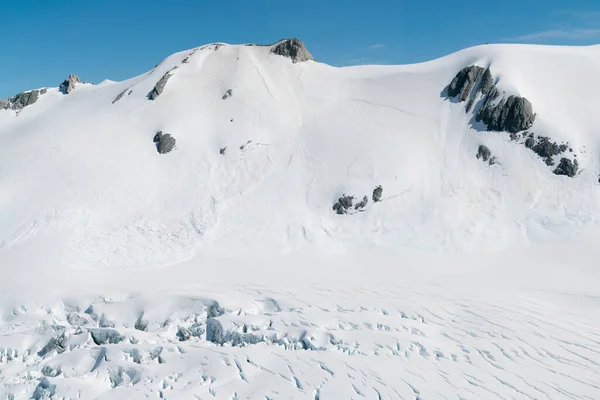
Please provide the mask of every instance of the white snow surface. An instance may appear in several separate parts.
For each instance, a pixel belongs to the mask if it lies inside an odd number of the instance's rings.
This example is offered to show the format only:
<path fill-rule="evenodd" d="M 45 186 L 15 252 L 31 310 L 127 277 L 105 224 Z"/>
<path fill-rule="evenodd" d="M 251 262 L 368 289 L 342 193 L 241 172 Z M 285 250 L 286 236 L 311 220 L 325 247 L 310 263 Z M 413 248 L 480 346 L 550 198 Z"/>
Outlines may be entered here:
<path fill-rule="evenodd" d="M 509 399 L 600 399 L 600 277 L 599 260 L 600 172 L 600 47 L 489 45 L 471 48 L 425 64 L 336 68 L 316 62 L 292 63 L 289 59 L 269 53 L 270 47 L 213 44 L 171 55 L 147 73 L 123 82 L 103 81 L 100 85 L 80 84 L 67 96 L 54 87 L 20 112 L 0 110 L 0 398 L 17 399 Z M 574 178 L 557 176 L 538 156 L 504 132 L 486 132 L 461 103 L 445 98 L 444 90 L 459 70 L 472 64 L 490 68 L 501 91 L 529 98 L 537 117 L 531 131 L 569 144 L 580 165 Z M 370 197 L 365 210 L 337 216 L 331 207 L 342 194 Z M 159 130 L 172 135 L 178 143 L 172 153 L 159 154 L 152 139 Z M 498 162 L 491 166 L 475 157 L 480 144 L 489 147 Z M 172 74 L 159 98 L 147 98 L 157 82 L 167 73 Z M 373 204 L 370 194 L 377 185 L 383 186 L 383 201 Z"/>

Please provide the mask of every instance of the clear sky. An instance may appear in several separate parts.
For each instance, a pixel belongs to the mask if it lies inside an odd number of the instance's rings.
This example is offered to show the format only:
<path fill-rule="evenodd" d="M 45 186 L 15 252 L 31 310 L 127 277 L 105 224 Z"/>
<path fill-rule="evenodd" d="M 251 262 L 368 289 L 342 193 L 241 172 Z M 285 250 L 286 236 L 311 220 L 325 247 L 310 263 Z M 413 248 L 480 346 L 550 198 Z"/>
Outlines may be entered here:
<path fill-rule="evenodd" d="M 97 83 L 104 79 L 123 80 L 147 71 L 163 58 L 173 53 L 216 41 L 232 43 L 271 43 L 283 37 L 297 37 L 304 41 L 317 60 L 338 66 L 375 63 L 388 64 L 414 63 L 439 57 L 463 48 L 484 43 L 528 43 L 582 45 L 600 43 L 600 0 L 458 0 L 303 0 L 299 1 L 251 0 L 208 1 L 204 0 L 20 0 L 12 1 L 0 0 L 0 25 L 2 32 L 0 43 L 0 98 L 8 97 L 21 91 L 46 86 L 56 86 L 70 73 L 77 73 L 81 79 Z"/>

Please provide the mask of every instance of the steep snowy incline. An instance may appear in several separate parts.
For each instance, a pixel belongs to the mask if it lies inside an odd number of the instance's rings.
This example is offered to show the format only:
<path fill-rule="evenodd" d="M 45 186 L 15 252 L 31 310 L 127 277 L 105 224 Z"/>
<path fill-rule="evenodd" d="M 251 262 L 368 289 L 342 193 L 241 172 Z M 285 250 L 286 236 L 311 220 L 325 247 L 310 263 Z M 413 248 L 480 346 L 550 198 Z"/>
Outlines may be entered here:
<path fill-rule="evenodd" d="M 271 52 L 272 47 L 213 44 L 170 56 L 148 73 L 124 82 L 105 82 L 96 86 L 77 82 L 71 91 L 48 88 L 34 103 L 17 110 L 0 110 L 0 260 L 19 243 L 42 243 L 47 235 L 61 238 L 61 255 L 52 261 L 85 268 L 142 268 L 168 265 L 202 254 L 222 256 L 303 252 L 336 253 L 358 248 L 380 248 L 389 251 L 467 251 L 518 246 L 550 237 L 569 237 L 594 224 L 600 214 L 599 167 L 600 116 L 593 110 L 598 101 L 600 47 L 479 46 L 425 64 L 336 68 L 312 61 L 298 62 Z M 471 65 L 489 68 L 498 90 L 529 99 L 536 115 L 531 133 L 567 145 L 570 161 L 577 160 L 577 175 L 572 178 L 551 173 L 562 156 L 545 162 L 529 148 L 506 132 L 488 132 L 475 116 L 485 100 L 466 113 L 464 104 L 447 96 L 447 87 L 460 70 Z M 354 205 L 367 196 L 366 206 L 341 216 L 331 208 L 343 194 L 355 196 Z M 160 142 L 160 133 L 175 139 L 175 149 L 163 155 L 156 151 L 171 146 Z M 494 162 L 483 162 L 477 155 L 483 144 L 491 153 Z M 383 189 L 382 201 L 373 203 L 372 192 L 380 184 Z"/>

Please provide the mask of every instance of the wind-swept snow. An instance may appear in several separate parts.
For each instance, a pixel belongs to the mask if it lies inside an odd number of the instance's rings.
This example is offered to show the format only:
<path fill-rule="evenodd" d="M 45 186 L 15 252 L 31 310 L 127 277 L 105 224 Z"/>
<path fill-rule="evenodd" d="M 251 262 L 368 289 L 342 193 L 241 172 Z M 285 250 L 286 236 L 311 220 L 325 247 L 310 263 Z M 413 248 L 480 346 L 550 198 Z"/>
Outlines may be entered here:
<path fill-rule="evenodd" d="M 122 82 L 105 81 L 100 85 L 78 83 L 68 96 L 50 87 L 33 102 L 18 100 L 24 106 L 0 109 L 0 398 L 235 398 L 512 399 L 600 399 L 600 324 L 596 242 L 600 212 L 600 114 L 595 111 L 600 99 L 600 47 L 479 46 L 419 65 L 336 68 L 314 61 L 302 43 L 281 41 L 271 46 L 208 45 L 169 56 L 148 73 Z M 478 122 L 479 112 L 490 105 L 488 118 Z"/>

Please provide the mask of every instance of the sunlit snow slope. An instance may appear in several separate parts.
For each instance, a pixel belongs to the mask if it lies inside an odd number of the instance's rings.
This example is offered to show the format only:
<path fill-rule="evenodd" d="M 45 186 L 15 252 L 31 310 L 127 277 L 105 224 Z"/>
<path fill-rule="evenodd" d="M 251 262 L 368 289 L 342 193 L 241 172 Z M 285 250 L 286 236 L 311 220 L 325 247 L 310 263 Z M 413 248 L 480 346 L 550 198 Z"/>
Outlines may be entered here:
<path fill-rule="evenodd" d="M 124 82 L 84 83 L 72 75 L 61 86 L 25 92 L 0 103 L 0 399 L 308 399 L 420 399 L 600 399 L 600 280 L 598 240 L 600 149 L 600 47 L 480 46 L 420 65 L 336 68 L 314 61 L 301 42 L 292 40 L 269 46 L 209 45 L 170 56 L 148 73 Z M 482 115 L 507 129 L 492 130 Z M 356 196 L 348 210 L 345 195 Z"/>
<path fill-rule="evenodd" d="M 170 264 L 192 257 L 196 253 L 220 255 L 306 252 L 342 252 L 350 248 L 372 247 L 398 251 L 413 249 L 459 251 L 521 245 L 551 236 L 568 236 L 595 222 L 600 212 L 598 149 L 600 114 L 595 112 L 600 96 L 600 47 L 572 48 L 530 46 L 480 46 L 429 63 L 405 66 L 372 66 L 336 68 L 313 61 L 293 63 L 290 58 L 270 53 L 268 46 L 210 45 L 170 56 L 150 72 L 127 81 L 80 84 L 68 95 L 52 87 L 35 102 L 19 111 L 0 110 L 0 241 L 2 250 L 46 232 L 63 235 L 62 262 L 75 267 L 117 267 L 140 268 Z M 445 97 L 443 92 L 460 69 L 474 64 L 490 68 L 501 89 L 530 99 L 537 117 L 532 130 L 558 141 L 568 141 L 579 162 L 579 174 L 573 178 L 555 175 L 536 154 L 510 140 L 507 132 L 488 132 L 473 122 L 473 113 L 466 113 L 463 105 Z M 331 208 L 341 194 L 370 197 L 364 212 L 338 216 Z M 176 150 L 160 155 L 152 139 L 159 130 L 176 138 Z M 482 143 L 491 149 L 498 162 L 491 166 L 474 157 Z M 148 99 L 156 83 L 171 69 L 171 76 L 159 97 Z M 383 202 L 373 203 L 370 195 L 377 185 L 383 186 Z"/>

